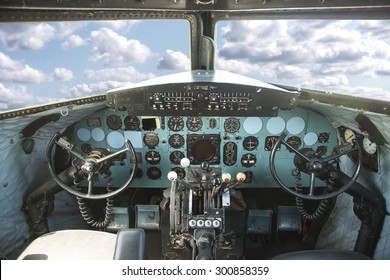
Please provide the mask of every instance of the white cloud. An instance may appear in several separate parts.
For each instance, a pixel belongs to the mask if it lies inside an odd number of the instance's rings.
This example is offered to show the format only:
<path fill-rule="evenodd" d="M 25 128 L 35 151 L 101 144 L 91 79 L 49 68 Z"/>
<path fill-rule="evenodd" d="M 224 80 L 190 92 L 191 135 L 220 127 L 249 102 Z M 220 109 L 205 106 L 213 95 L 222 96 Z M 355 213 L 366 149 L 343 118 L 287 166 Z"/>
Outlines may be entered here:
<path fill-rule="evenodd" d="M 167 49 L 163 57 L 159 58 L 156 67 L 158 68 L 156 69 L 185 71 L 190 69 L 190 59 L 183 53 L 179 51 L 175 51 Z"/>
<path fill-rule="evenodd" d="M 54 27 L 46 23 L 42 23 L 34 24 L 28 23 L 30 24 L 12 24 L 2 25 L 0 29 L 0 40 L 2 44 L 6 50 L 12 51 L 20 49 L 41 49 L 44 45 L 55 37 L 56 33 Z"/>
<path fill-rule="evenodd" d="M 26 83 L 40 83 L 49 79 L 45 74 L 40 71 L 29 66 L 19 61 L 12 60 L 10 57 L 0 52 L 0 80 L 3 81 L 13 82 Z"/>
<path fill-rule="evenodd" d="M 54 79 L 62 81 L 68 81 L 74 78 L 73 73 L 71 70 L 64 68 L 55 68 L 53 74 L 51 75 L 55 78 Z"/>
<path fill-rule="evenodd" d="M 32 106 L 37 104 L 41 104 L 55 101 L 55 98 L 47 98 L 43 97 L 35 96 L 28 92 L 26 86 L 7 87 L 0 83 L 0 110 L 10 110 L 23 107 Z"/>
<path fill-rule="evenodd" d="M 82 46 L 86 44 L 86 42 L 84 39 L 77 35 L 71 35 L 61 44 L 62 48 L 66 49 L 75 48 L 73 47 L 78 47 Z"/>
<path fill-rule="evenodd" d="M 97 70 L 87 69 L 83 72 L 89 79 L 94 80 L 98 80 L 102 81 L 107 80 L 113 80 L 127 82 L 137 82 L 153 78 L 155 75 L 151 73 L 142 73 L 138 71 L 133 67 L 129 66 L 130 67 L 107 68 L 108 69 Z"/>
<path fill-rule="evenodd" d="M 150 50 L 147 46 L 142 44 L 140 41 L 132 39 L 128 39 L 125 37 L 118 34 L 112 30 L 107 28 L 102 28 L 98 30 L 91 32 L 90 38 L 94 46 L 91 52 L 90 56 L 91 60 L 96 61 L 102 60 L 107 65 L 120 65 L 132 63 L 137 62 L 143 63 L 151 54 Z"/>
<path fill-rule="evenodd" d="M 70 88 L 65 88 L 61 90 L 60 91 L 60 95 L 61 94 L 67 98 L 75 98 L 92 95 L 96 94 L 100 94 L 104 93 L 109 90 L 117 88 L 127 86 L 129 86 L 133 83 L 129 82 L 107 81 L 94 83 L 86 84 L 88 83 L 79 84 Z"/>

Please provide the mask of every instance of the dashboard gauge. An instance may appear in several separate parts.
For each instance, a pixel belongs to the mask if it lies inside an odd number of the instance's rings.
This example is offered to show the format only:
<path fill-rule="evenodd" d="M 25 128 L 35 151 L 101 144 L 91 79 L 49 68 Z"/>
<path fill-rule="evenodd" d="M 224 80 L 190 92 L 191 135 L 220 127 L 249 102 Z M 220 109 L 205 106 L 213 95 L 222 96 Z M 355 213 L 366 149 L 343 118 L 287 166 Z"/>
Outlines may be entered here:
<path fill-rule="evenodd" d="M 159 138 L 157 134 L 152 132 L 151 132 L 144 134 L 144 139 L 143 139 L 146 146 L 152 149 L 157 146 L 159 142 Z"/>
<path fill-rule="evenodd" d="M 162 175 L 162 171 L 159 168 L 155 167 L 151 167 L 147 169 L 147 174 L 148 178 L 153 179 L 151 180 L 156 180 L 160 179 Z"/>
<path fill-rule="evenodd" d="M 126 116 L 124 120 L 124 125 L 127 130 L 139 130 L 140 124 L 140 119 L 139 121 L 138 117 L 132 116 Z"/>
<path fill-rule="evenodd" d="M 81 149 L 83 153 L 87 154 L 91 152 L 92 150 L 92 149 L 91 145 L 87 143 L 83 143 L 81 146 Z"/>
<path fill-rule="evenodd" d="M 316 152 L 319 156 L 323 156 L 327 153 L 327 149 L 328 150 L 326 146 L 319 146 L 316 150 Z"/>
<path fill-rule="evenodd" d="M 264 144 L 265 150 L 266 151 L 271 151 L 274 147 L 278 139 L 278 137 L 274 136 L 267 136 L 265 140 L 265 146 Z M 279 148 L 276 150 L 280 150 L 280 146 Z"/>
<path fill-rule="evenodd" d="M 292 136 L 288 138 L 286 142 L 294 148 L 297 149 L 301 146 L 302 142 L 300 138 L 296 136 Z"/>
<path fill-rule="evenodd" d="M 202 128 L 203 124 L 201 117 L 189 117 L 186 122 L 187 128 L 191 131 L 193 132 L 198 131 Z"/>
<path fill-rule="evenodd" d="M 171 131 L 175 131 L 176 132 L 182 130 L 184 127 L 184 122 L 183 117 L 173 116 L 174 117 L 170 117 L 168 121 L 168 127 Z"/>
<path fill-rule="evenodd" d="M 183 168 L 179 167 L 175 167 L 171 169 L 173 171 L 177 173 L 178 178 L 183 180 L 185 178 L 186 174 L 186 173 Z"/>
<path fill-rule="evenodd" d="M 377 150 L 377 144 L 369 139 L 369 137 L 365 136 L 367 137 L 364 137 L 362 142 L 364 151 L 368 154 L 371 155 L 375 154 Z"/>
<path fill-rule="evenodd" d="M 117 130 L 121 128 L 122 124 L 122 121 L 120 117 L 116 115 L 109 115 L 107 118 L 106 122 L 108 127 L 113 130 Z"/>
<path fill-rule="evenodd" d="M 257 160 L 255 155 L 248 153 L 249 154 L 244 154 L 241 158 L 241 164 L 245 167 L 251 167 L 255 165 Z"/>
<path fill-rule="evenodd" d="M 176 164 L 176 165 L 180 164 L 181 159 L 185 157 L 184 153 L 180 151 L 175 151 L 171 153 L 169 159 L 170 157 L 170 160 L 172 164 Z"/>
<path fill-rule="evenodd" d="M 150 164 L 158 164 L 160 162 L 161 158 L 160 154 L 158 152 L 154 151 L 148 151 L 145 155 L 145 160 Z"/>
<path fill-rule="evenodd" d="M 101 127 L 102 123 L 101 125 L 101 118 L 97 117 L 89 117 L 91 118 L 87 118 L 87 125 L 90 127 Z"/>
<path fill-rule="evenodd" d="M 192 149 L 192 155 L 198 162 L 209 161 L 213 158 L 216 153 L 216 148 L 211 142 L 209 139 L 200 139 L 193 144 Z"/>
<path fill-rule="evenodd" d="M 319 133 L 318 138 L 318 142 L 320 143 L 324 143 L 328 142 L 329 138 L 330 138 L 329 133 L 325 132 L 321 132 L 323 133 Z"/>
<path fill-rule="evenodd" d="M 351 144 L 353 140 L 357 139 L 356 138 L 356 135 L 354 131 L 350 129 L 346 129 L 344 132 L 344 136 L 343 134 L 344 139 L 346 142 Z"/>
<path fill-rule="evenodd" d="M 233 142 L 228 142 L 224 145 L 223 154 L 223 161 L 225 165 L 230 166 L 236 164 L 237 160 L 237 144 L 236 144 Z"/>
<path fill-rule="evenodd" d="M 170 146 L 175 149 L 177 149 L 183 147 L 185 143 L 184 137 L 182 135 L 178 134 L 174 134 L 172 135 L 171 135 L 168 141 Z"/>
<path fill-rule="evenodd" d="M 217 127 L 217 120 L 214 118 L 210 118 L 209 122 L 209 126 L 212 130 L 213 129 Z"/>
<path fill-rule="evenodd" d="M 258 147 L 259 143 L 259 142 L 257 138 L 253 136 L 248 136 L 250 137 L 246 137 L 243 142 L 243 147 L 245 150 L 252 151 L 256 149 Z"/>
<path fill-rule="evenodd" d="M 233 133 L 237 132 L 240 128 L 240 123 L 239 119 L 235 118 L 229 118 L 225 120 L 224 124 L 224 128 L 226 132 Z"/>
<path fill-rule="evenodd" d="M 139 179 L 143 177 L 143 173 L 142 169 L 138 168 L 137 168 L 135 173 L 134 176 L 135 179 Z M 130 174 L 131 172 L 133 170 L 130 170 Z"/>

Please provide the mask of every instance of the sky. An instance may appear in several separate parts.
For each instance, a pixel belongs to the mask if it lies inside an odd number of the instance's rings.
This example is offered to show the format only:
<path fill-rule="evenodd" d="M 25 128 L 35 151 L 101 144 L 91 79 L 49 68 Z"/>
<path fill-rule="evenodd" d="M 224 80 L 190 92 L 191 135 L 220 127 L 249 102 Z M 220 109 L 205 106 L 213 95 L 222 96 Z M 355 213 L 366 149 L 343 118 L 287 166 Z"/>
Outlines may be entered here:
<path fill-rule="evenodd" d="M 154 21 L 118 21 L 0 24 L 0 111 L 11 110 L 61 100 L 104 93 L 109 90 L 129 85 L 155 77 L 190 70 L 189 23 L 183 20 Z M 216 34 L 216 69 L 226 70 L 264 81 L 280 84 L 375 98 L 390 101 L 390 21 L 295 21 L 264 21 L 228 21 L 218 23 Z"/>

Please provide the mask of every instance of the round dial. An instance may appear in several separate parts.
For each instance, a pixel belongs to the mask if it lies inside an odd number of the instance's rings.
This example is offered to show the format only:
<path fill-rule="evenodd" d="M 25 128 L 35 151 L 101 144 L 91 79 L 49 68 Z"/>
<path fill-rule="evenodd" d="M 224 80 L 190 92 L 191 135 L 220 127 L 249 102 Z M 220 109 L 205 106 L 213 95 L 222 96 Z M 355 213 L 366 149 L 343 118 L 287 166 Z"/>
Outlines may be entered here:
<path fill-rule="evenodd" d="M 185 157 L 184 153 L 180 151 L 175 151 L 170 154 L 170 159 L 171 163 L 176 164 L 176 165 L 180 164 L 181 160 L 181 159 Z"/>
<path fill-rule="evenodd" d="M 316 149 L 316 153 L 320 156 L 324 156 L 327 152 L 327 147 L 325 146 L 320 146 Z"/>
<path fill-rule="evenodd" d="M 293 147 L 293 148 L 297 149 L 301 146 L 301 142 L 302 143 L 300 138 L 296 136 L 293 136 L 287 139 L 287 143 Z"/>
<path fill-rule="evenodd" d="M 106 122 L 108 127 L 113 130 L 117 130 L 121 128 L 122 124 L 122 121 L 120 117 L 116 115 L 109 115 L 107 118 Z"/>
<path fill-rule="evenodd" d="M 129 130 L 139 130 L 140 123 L 140 119 L 139 121 L 138 117 L 132 116 L 126 116 L 124 120 L 124 124 L 126 129 Z"/>
<path fill-rule="evenodd" d="M 257 138 L 253 136 L 248 136 L 250 137 L 246 137 L 243 142 L 243 146 L 245 150 L 252 151 L 256 149 L 258 147 L 259 143 L 259 142 Z"/>
<path fill-rule="evenodd" d="M 148 148 L 153 148 L 158 145 L 159 141 L 159 138 L 157 134 L 152 132 L 151 132 L 144 134 L 144 139 L 143 139 L 146 146 L 150 147 Z"/>
<path fill-rule="evenodd" d="M 367 136 L 363 138 L 363 148 L 366 153 L 372 155 L 376 153 L 377 149 L 377 145 L 376 143 L 372 141 L 367 137 Z"/>
<path fill-rule="evenodd" d="M 274 147 L 278 139 L 276 136 L 267 136 L 265 140 L 265 150 L 267 151 L 271 151 Z M 280 150 L 280 146 L 279 145 L 278 150 Z"/>
<path fill-rule="evenodd" d="M 356 136 L 353 130 L 349 129 L 346 129 L 344 132 L 344 139 L 346 142 L 351 144 L 353 140 L 357 139 L 356 138 Z"/>
<path fill-rule="evenodd" d="M 183 147 L 185 143 L 184 137 L 182 135 L 178 134 L 174 134 L 172 135 L 171 135 L 168 141 L 170 146 L 173 148 L 177 149 Z"/>
<path fill-rule="evenodd" d="M 241 159 L 241 164 L 245 167 L 251 167 L 255 165 L 257 160 L 256 161 L 256 156 L 252 154 L 248 153 L 249 154 L 244 154 Z"/>
<path fill-rule="evenodd" d="M 187 128 L 191 131 L 196 132 L 194 131 L 198 131 L 202 128 L 203 124 L 201 117 L 189 117 L 186 122 Z"/>
<path fill-rule="evenodd" d="M 226 119 L 224 124 L 224 128 L 226 132 L 233 133 L 237 132 L 240 128 L 240 121 L 236 118 L 230 118 Z"/>
<path fill-rule="evenodd" d="M 155 167 L 151 167 L 147 169 L 147 174 L 148 178 L 153 179 L 151 180 L 156 180 L 161 178 L 162 174 L 162 172 L 159 168 Z"/>
<path fill-rule="evenodd" d="M 186 174 L 183 168 L 179 167 L 175 167 L 171 169 L 171 170 L 176 172 L 179 179 L 184 179 L 186 175 Z"/>
<path fill-rule="evenodd" d="M 160 162 L 161 158 L 160 154 L 158 152 L 154 151 L 148 151 L 145 155 L 145 160 L 150 164 L 158 164 Z"/>
<path fill-rule="evenodd" d="M 323 133 L 319 133 L 318 138 L 318 142 L 320 143 L 324 143 L 328 142 L 329 138 L 330 138 L 329 133 L 325 132 L 321 132 Z"/>
<path fill-rule="evenodd" d="M 168 127 L 171 131 L 175 131 L 176 132 L 182 130 L 184 127 L 184 121 L 182 117 L 174 116 L 175 117 L 170 117 L 168 121 Z"/>

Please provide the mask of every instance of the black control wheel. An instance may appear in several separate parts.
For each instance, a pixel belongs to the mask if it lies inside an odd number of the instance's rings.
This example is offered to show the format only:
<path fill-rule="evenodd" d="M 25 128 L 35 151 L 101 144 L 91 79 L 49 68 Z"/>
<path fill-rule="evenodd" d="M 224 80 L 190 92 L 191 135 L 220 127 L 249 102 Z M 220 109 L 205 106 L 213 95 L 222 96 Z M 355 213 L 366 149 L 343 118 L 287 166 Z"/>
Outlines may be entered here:
<path fill-rule="evenodd" d="M 87 199 L 104 199 L 112 197 L 118 194 L 127 188 L 128 188 L 132 180 L 137 169 L 137 162 L 134 148 L 129 140 L 125 140 L 126 148 L 121 150 L 98 158 L 90 156 L 84 157 L 74 150 L 74 144 L 59 135 L 61 133 L 56 133 L 51 139 L 48 145 L 46 153 L 46 161 L 50 175 L 63 189 L 77 196 Z M 120 187 L 112 191 L 102 194 L 93 194 L 93 185 L 94 177 L 100 170 L 106 166 L 106 162 L 115 157 L 125 152 L 129 152 L 130 159 L 133 164 L 127 181 Z M 82 162 L 81 169 L 88 181 L 88 187 L 87 192 L 83 192 L 77 189 L 75 185 L 68 185 L 61 180 L 54 170 L 52 163 L 52 152 L 54 145 L 58 145 L 76 157 Z"/>
<path fill-rule="evenodd" d="M 271 152 L 269 160 L 270 170 L 273 177 L 278 184 L 287 192 L 297 197 L 310 200 L 320 200 L 332 198 L 344 192 L 354 184 L 360 172 L 361 166 L 361 151 L 358 142 L 355 141 L 351 144 L 343 144 L 334 148 L 334 151 L 332 155 L 323 158 L 310 149 L 304 149 L 298 150 L 285 141 L 284 139 L 287 135 L 283 132 L 279 137 Z M 290 151 L 293 151 L 296 155 L 294 159 L 294 163 L 299 170 L 310 175 L 310 182 L 308 194 L 305 194 L 288 187 L 283 183 L 278 175 L 277 175 L 275 167 L 275 155 L 280 148 L 281 144 L 285 145 Z M 332 169 L 330 162 L 335 160 L 344 155 L 347 155 L 351 153 L 357 153 L 357 166 L 352 176 L 348 182 L 342 186 L 331 192 L 322 194 L 315 194 L 315 178 L 318 177 L 331 177 Z"/>

